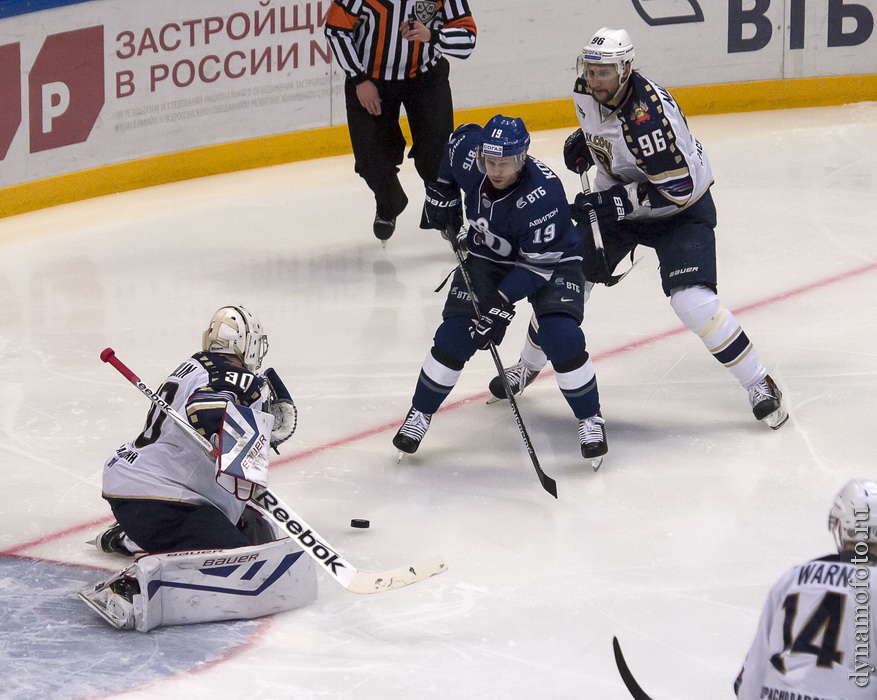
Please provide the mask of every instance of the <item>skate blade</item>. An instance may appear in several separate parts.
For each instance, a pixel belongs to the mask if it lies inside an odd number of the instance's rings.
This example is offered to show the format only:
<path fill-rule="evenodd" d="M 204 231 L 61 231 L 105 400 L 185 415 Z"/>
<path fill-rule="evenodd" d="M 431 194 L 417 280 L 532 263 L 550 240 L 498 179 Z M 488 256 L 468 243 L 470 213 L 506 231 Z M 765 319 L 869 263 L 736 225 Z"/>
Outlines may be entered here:
<path fill-rule="evenodd" d="M 777 430 L 783 426 L 788 421 L 789 415 L 784 407 L 780 406 L 777 410 L 763 418 L 762 421 L 773 430 Z"/>
<path fill-rule="evenodd" d="M 488 398 L 486 402 L 487 406 L 492 404 L 503 400 L 508 400 L 504 397 L 500 398 L 491 394 Z"/>
<path fill-rule="evenodd" d="M 603 456 L 598 457 L 590 459 L 590 464 L 594 472 L 598 471 L 603 461 Z"/>
<path fill-rule="evenodd" d="M 398 450 L 397 461 L 397 465 L 401 463 L 402 460 L 406 453 L 400 450 L 399 452 Z"/>

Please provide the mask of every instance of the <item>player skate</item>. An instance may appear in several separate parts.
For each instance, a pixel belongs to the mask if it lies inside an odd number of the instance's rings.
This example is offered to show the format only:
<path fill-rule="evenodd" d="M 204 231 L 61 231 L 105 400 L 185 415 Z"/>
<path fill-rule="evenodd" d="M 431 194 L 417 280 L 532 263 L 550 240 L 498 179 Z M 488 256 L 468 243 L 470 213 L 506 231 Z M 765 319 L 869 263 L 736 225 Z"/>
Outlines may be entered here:
<path fill-rule="evenodd" d="M 397 432 L 393 439 L 393 444 L 401 453 L 412 454 L 416 452 L 429 427 L 432 415 L 421 412 L 412 407 L 407 415 L 405 420 Z"/>
<path fill-rule="evenodd" d="M 769 375 L 749 389 L 749 398 L 753 413 L 756 419 L 765 423 L 773 430 L 779 429 L 788 419 L 788 413 L 782 403 L 782 393 Z"/>
<path fill-rule="evenodd" d="M 390 239 L 395 231 L 396 221 L 396 217 L 387 218 L 383 218 L 379 215 L 376 215 L 373 224 L 373 232 L 375 236 L 381 243 L 383 247 L 386 247 L 386 241 Z"/>
<path fill-rule="evenodd" d="M 135 617 L 133 600 L 134 596 L 140 594 L 140 588 L 136 579 L 128 575 L 129 568 L 119 574 L 114 578 L 96 584 L 92 590 L 79 593 L 79 597 L 94 611 L 113 626 L 119 629 L 135 629 Z"/>
<path fill-rule="evenodd" d="M 602 465 L 603 457 L 608 451 L 608 446 L 604 427 L 605 421 L 600 413 L 588 418 L 579 420 L 578 427 L 582 456 L 589 462 L 595 472 Z"/>
<path fill-rule="evenodd" d="M 505 368 L 504 373 L 509 386 L 511 388 L 513 396 L 521 394 L 525 388 L 531 384 L 539 374 L 541 370 L 535 370 L 526 366 L 523 361 L 519 359 L 517 363 L 509 367 Z M 487 401 L 488 405 L 504 399 L 507 399 L 506 392 L 500 377 L 496 376 L 490 382 L 488 387 L 491 394 Z"/>
<path fill-rule="evenodd" d="M 129 541 L 118 522 L 114 522 L 109 528 L 97 535 L 95 539 L 88 542 L 107 554 L 118 554 L 129 557 L 135 556 L 135 552 L 130 549 L 126 546 L 126 541 Z"/>

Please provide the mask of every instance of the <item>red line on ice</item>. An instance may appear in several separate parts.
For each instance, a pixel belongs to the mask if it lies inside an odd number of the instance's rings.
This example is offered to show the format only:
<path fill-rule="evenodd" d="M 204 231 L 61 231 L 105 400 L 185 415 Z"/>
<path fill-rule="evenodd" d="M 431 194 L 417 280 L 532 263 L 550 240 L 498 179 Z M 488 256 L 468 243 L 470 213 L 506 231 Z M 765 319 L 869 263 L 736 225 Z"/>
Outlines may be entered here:
<path fill-rule="evenodd" d="M 801 296 L 818 289 L 838 283 L 845 282 L 862 275 L 877 270 L 877 261 L 854 269 L 803 285 L 732 310 L 736 316 Z M 339 439 L 274 461 L 272 467 L 282 466 L 335 448 L 349 445 L 397 427 L 400 421 L 396 420 Z M 0 551 L 0 556 L 17 554 L 30 548 L 60 539 L 74 533 L 96 527 L 110 521 L 108 517 L 64 530 Z M 681 326 L 606 351 L 594 357 L 595 361 L 618 355 L 687 331 Z M 488 395 L 487 391 L 455 401 L 442 407 L 442 411 L 451 410 L 474 400 L 485 399 Z"/>

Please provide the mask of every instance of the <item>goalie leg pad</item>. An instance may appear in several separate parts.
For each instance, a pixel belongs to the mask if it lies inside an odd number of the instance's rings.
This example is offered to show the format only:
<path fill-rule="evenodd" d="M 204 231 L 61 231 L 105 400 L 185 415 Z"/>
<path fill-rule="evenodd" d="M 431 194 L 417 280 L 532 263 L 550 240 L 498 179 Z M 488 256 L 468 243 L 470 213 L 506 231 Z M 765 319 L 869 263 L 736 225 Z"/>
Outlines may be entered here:
<path fill-rule="evenodd" d="M 317 586 L 314 562 L 289 537 L 269 544 L 226 550 L 158 554 L 141 558 L 134 567 L 142 594 L 134 596 L 135 627 L 140 632 L 160 626 L 235 619 L 249 619 L 303 606 L 317 599 Z"/>
<path fill-rule="evenodd" d="M 115 600 L 111 585 L 120 575 L 79 596 L 114 626 L 143 632 L 162 626 L 239 619 L 250 619 L 303 606 L 317 598 L 317 582 L 314 562 L 289 537 L 266 544 L 241 548 L 192 552 L 174 552 L 144 556 L 125 571 L 126 577 L 136 579 L 140 591 L 130 596 L 131 609 L 127 619 L 114 619 L 121 616 L 120 602 Z"/>

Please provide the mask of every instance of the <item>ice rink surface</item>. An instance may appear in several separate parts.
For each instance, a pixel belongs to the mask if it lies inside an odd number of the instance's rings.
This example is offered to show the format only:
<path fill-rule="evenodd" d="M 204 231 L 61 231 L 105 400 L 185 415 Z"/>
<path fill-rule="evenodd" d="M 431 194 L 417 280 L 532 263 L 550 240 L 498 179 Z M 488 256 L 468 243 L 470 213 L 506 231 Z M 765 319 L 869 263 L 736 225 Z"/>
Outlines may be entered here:
<path fill-rule="evenodd" d="M 4 479 L 0 535 L 0 654 L 4 698 L 187 698 L 382 700 L 415 698 L 619 700 L 628 696 L 614 664 L 611 639 L 618 635 L 633 673 L 655 699 L 728 700 L 769 586 L 790 566 L 833 550 L 826 523 L 832 497 L 849 477 L 875 477 L 877 365 L 877 224 L 877 104 L 699 117 L 688 120 L 712 160 L 718 209 L 719 291 L 785 393 L 792 419 L 777 433 L 754 421 L 742 388 L 678 322 L 662 292 L 653 252 L 640 249 L 641 262 L 619 286 L 594 291 L 583 323 L 599 380 L 611 451 L 597 474 L 582 463 L 574 420 L 548 371 L 518 402 L 543 468 L 558 483 L 558 501 L 541 489 L 507 403 L 485 404 L 493 367 L 487 352 L 473 358 L 416 455 L 399 462 L 390 438 L 405 416 L 420 366 L 439 321 L 444 295 L 433 291 L 454 266 L 453 253 L 437 233 L 418 230 L 421 188 L 410 160 L 402 168 L 411 202 L 386 250 L 371 236 L 372 195 L 353 171 L 351 156 L 311 161 L 151 188 L 0 220 L 0 359 L 0 453 Z M 450 563 L 447 573 L 414 586 L 373 596 L 356 596 L 320 572 L 318 601 L 305 608 L 259 620 L 161 629 L 145 634 L 112 630 L 74 596 L 126 562 L 85 545 L 111 518 L 100 494 L 102 461 L 140 431 L 149 405 L 139 393 L 98 357 L 108 346 L 153 388 L 195 350 L 214 309 L 241 302 L 262 319 L 271 340 L 266 366 L 277 368 L 299 405 L 299 430 L 272 462 L 271 487 L 357 567 L 377 572 L 442 553 Z M 534 133 L 531 153 L 560 172 L 571 199 L 578 182 L 562 165 L 563 130 Z M 529 313 L 523 303 L 499 352 L 506 364 L 516 361 Z M 370 530 L 350 529 L 350 518 L 370 518 Z"/>

